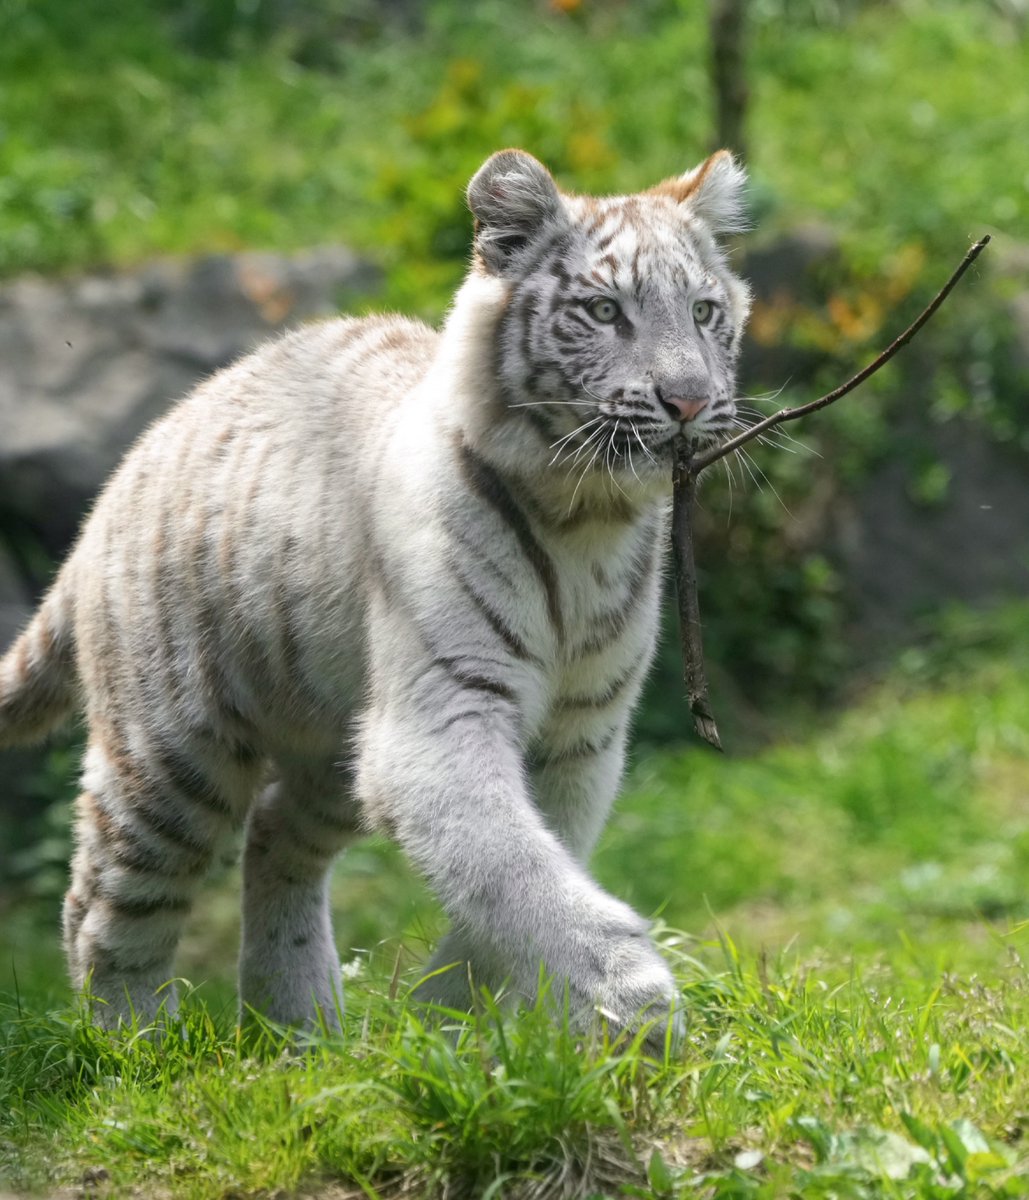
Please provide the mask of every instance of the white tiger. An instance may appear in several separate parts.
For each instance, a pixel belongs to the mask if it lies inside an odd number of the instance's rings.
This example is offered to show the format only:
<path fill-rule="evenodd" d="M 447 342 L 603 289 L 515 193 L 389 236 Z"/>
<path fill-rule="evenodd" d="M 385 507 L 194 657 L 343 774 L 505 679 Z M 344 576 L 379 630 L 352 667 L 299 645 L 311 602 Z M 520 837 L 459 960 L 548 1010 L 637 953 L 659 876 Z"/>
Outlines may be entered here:
<path fill-rule="evenodd" d="M 73 983 L 91 990 L 100 1022 L 151 1018 L 165 1000 L 180 930 L 217 845 L 245 823 L 241 999 L 285 1023 L 334 1022 L 343 997 L 326 890 L 331 860 L 362 828 L 377 827 L 395 837 L 435 888 L 453 924 L 428 966 L 421 997 L 467 1006 L 469 980 L 532 998 L 542 966 L 567 988 L 577 1015 L 598 1009 L 620 1024 L 669 1017 L 677 990 L 639 915 L 597 887 L 584 866 L 619 787 L 629 720 L 654 649 L 673 439 L 682 431 L 703 442 L 727 433 L 734 415 L 734 370 L 749 290 L 730 270 L 714 235 L 740 227 L 743 170 L 724 152 L 638 196 L 595 198 L 565 194 L 531 155 L 512 149 L 493 155 L 471 180 L 467 200 L 476 220 L 474 262 L 440 333 L 399 317 L 327 321 L 284 336 L 207 381 L 145 434 L 108 484 L 40 610 L 0 663 L 0 746 L 43 734 L 81 703 L 89 723 L 72 876 L 64 907 L 64 937 Z"/>

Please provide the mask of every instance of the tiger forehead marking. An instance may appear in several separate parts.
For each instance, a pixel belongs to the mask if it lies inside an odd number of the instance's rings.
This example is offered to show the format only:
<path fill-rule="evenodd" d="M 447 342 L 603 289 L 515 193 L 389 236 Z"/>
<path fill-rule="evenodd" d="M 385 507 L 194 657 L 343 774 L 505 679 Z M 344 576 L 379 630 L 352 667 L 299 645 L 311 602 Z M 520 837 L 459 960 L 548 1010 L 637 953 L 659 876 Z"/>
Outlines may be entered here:
<path fill-rule="evenodd" d="M 613 231 L 605 234 L 606 224 L 594 235 L 584 234 L 581 252 L 589 278 L 602 285 L 630 294 L 640 302 L 648 291 L 685 289 L 694 281 L 714 287 L 714 276 L 707 271 L 683 233 L 680 221 L 666 226 L 667 214 L 660 211 L 664 206 L 652 200 L 653 219 L 649 224 L 639 221 L 629 222 L 622 211 L 624 202 L 615 206 L 609 221 L 614 223 Z"/>

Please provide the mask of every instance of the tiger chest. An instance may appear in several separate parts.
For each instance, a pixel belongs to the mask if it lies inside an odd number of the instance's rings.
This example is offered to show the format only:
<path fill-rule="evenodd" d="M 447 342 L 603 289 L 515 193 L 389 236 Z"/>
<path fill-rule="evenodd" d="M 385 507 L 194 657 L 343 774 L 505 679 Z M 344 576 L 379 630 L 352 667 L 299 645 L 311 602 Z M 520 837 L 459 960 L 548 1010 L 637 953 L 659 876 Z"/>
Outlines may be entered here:
<path fill-rule="evenodd" d="M 659 574 L 653 558 L 634 559 L 607 569 L 595 564 L 564 579 L 564 629 L 559 652 L 552 668 L 550 697 L 538 739 L 543 754 L 550 756 L 602 748 L 621 729 L 636 702 L 653 653 L 658 621 Z"/>

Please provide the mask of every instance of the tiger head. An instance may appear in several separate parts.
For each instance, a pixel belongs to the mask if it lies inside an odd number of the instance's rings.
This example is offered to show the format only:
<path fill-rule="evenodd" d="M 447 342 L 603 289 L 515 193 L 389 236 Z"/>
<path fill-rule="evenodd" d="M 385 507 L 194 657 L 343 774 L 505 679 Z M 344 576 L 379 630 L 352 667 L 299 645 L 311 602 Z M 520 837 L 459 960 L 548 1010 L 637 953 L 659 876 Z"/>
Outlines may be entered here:
<path fill-rule="evenodd" d="M 492 365 L 507 409 L 535 427 L 559 471 L 603 473 L 625 486 L 659 472 L 667 480 L 674 438 L 681 433 L 700 446 L 720 440 L 731 430 L 735 414 L 735 373 L 740 337 L 750 306 L 750 290 L 730 269 L 716 236 L 743 228 L 744 170 L 722 150 L 691 171 L 636 195 L 598 198 L 562 193 L 543 164 L 520 150 L 505 150 L 493 155 L 474 176 L 468 188 L 468 202 L 476 221 L 473 274 L 502 292 Z"/>

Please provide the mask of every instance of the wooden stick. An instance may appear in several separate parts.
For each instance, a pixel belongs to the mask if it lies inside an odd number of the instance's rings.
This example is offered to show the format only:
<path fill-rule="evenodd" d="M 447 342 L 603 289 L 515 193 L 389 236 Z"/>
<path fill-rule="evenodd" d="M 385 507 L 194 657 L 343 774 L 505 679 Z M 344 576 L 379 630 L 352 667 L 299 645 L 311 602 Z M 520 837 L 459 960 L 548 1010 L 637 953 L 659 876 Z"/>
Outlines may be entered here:
<path fill-rule="evenodd" d="M 676 439 L 673 478 L 673 516 L 672 529 L 674 568 L 677 592 L 684 677 L 689 705 L 697 733 L 713 747 L 722 749 L 709 698 L 704 661 L 695 565 L 692 515 L 698 475 L 707 467 L 774 426 L 798 419 L 833 403 L 855 389 L 873 375 L 916 335 L 942 304 L 958 281 L 991 240 L 987 234 L 973 245 L 942 288 L 912 324 L 869 364 L 849 380 L 820 398 L 798 407 L 781 409 L 728 441 L 702 453 L 694 454 L 685 436 Z"/>
<path fill-rule="evenodd" d="M 694 552 L 692 513 L 696 484 L 696 474 L 691 459 L 691 446 L 685 438 L 678 437 L 675 446 L 672 529 L 674 568 L 687 698 L 697 733 L 715 749 L 722 749 L 710 702 L 705 670 Z"/>

